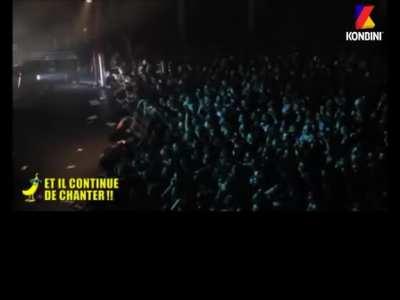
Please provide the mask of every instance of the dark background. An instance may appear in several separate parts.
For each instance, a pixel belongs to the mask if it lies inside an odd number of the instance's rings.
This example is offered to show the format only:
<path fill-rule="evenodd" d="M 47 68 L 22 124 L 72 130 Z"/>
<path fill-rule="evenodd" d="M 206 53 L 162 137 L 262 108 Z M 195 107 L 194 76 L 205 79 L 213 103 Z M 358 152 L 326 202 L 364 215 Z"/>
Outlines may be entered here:
<path fill-rule="evenodd" d="M 247 0 L 185 0 L 185 38 L 181 39 L 178 22 L 179 0 L 93 0 L 93 4 L 102 4 L 101 35 L 106 44 L 124 46 L 121 36 L 128 36 L 134 49 L 148 44 L 154 47 L 180 47 L 184 45 L 200 47 L 217 44 L 237 49 L 261 45 L 269 48 L 306 47 L 322 48 L 327 50 L 338 45 L 349 45 L 345 40 L 345 31 L 354 31 L 354 12 L 355 4 L 366 3 L 377 5 L 371 16 L 376 24 L 375 30 L 386 31 L 387 0 L 363 1 L 348 0 L 344 1 L 324 1 L 254 0 L 255 4 L 254 32 L 248 31 L 248 19 Z M 29 52 L 33 48 L 53 46 L 54 36 L 58 39 L 58 47 L 73 47 L 78 42 L 82 44 L 82 25 L 77 25 L 78 16 L 84 4 L 84 0 L 13 0 L 13 29 L 14 43 Z M 362 43 L 351 43 L 357 47 L 363 47 Z M 370 49 L 375 43 L 365 43 Z M 91 24 L 87 25 L 91 30 Z"/>

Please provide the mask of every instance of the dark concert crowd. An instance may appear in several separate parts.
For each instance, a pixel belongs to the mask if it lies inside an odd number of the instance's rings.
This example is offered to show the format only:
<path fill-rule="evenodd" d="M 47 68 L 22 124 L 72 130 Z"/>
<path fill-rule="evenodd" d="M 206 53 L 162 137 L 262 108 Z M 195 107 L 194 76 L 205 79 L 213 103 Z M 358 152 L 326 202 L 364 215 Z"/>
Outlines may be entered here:
<path fill-rule="evenodd" d="M 119 117 L 117 124 L 110 137 L 110 145 L 99 162 L 109 177 L 119 177 L 121 189 L 118 196 L 125 207 L 172 211 L 259 211 L 282 210 L 309 211 L 355 211 L 386 210 L 388 193 L 386 172 L 388 141 L 387 121 L 388 107 L 384 63 L 377 57 L 357 57 L 353 55 L 315 55 L 295 51 L 282 55 L 216 55 L 212 57 L 187 56 L 183 59 L 151 59 L 138 57 L 128 60 L 115 53 L 110 60 L 106 82 L 106 91 L 110 105 Z"/>

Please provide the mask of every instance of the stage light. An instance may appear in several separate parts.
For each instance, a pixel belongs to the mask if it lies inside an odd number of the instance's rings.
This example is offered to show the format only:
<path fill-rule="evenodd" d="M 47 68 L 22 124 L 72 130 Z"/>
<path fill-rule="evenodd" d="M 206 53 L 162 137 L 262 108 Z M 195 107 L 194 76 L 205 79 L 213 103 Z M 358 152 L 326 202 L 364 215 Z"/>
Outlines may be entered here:
<path fill-rule="evenodd" d="M 36 80 L 39 81 L 41 80 L 41 76 L 39 75 L 40 74 L 36 75 Z"/>
<path fill-rule="evenodd" d="M 92 2 L 92 0 L 86 0 L 86 4 L 87 3 L 91 4 Z"/>
<path fill-rule="evenodd" d="M 104 87 L 104 79 L 103 77 L 104 73 L 102 61 L 102 57 L 99 53 L 98 58 L 99 64 L 100 80 L 100 86 L 103 87 Z"/>
<path fill-rule="evenodd" d="M 18 86 L 17 85 L 18 89 L 21 87 L 22 74 L 20 72 L 18 75 L 18 84 L 17 82 Z"/>

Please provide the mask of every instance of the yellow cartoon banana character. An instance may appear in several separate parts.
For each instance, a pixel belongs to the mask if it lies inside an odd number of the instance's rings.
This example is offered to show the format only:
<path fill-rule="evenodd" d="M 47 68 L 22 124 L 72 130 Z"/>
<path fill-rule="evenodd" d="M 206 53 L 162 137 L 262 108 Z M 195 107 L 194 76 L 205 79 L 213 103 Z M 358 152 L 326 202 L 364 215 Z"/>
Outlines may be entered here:
<path fill-rule="evenodd" d="M 34 195 L 37 191 L 39 184 L 41 181 L 38 176 L 40 174 L 36 173 L 35 176 L 35 178 L 31 179 L 30 182 L 32 184 L 30 188 L 22 191 L 22 194 L 29 197 L 24 201 L 31 203 L 36 201 L 34 197 Z"/>

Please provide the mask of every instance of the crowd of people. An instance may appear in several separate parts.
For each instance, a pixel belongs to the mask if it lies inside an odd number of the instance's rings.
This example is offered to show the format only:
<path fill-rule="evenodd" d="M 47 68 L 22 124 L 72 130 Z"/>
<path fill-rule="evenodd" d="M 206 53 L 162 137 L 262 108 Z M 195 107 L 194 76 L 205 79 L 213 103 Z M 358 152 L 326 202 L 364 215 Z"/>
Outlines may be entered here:
<path fill-rule="evenodd" d="M 108 176 L 120 178 L 119 204 L 140 209 L 227 211 L 297 210 L 312 211 L 344 210 L 348 211 L 383 210 L 387 208 L 387 181 L 386 172 L 388 139 L 387 124 L 388 104 L 383 64 L 370 58 L 362 59 L 351 55 L 323 56 L 295 52 L 285 55 L 217 56 L 212 58 L 187 57 L 183 60 L 165 60 L 149 61 L 143 58 L 125 62 L 117 55 L 112 58 L 106 82 L 109 104 L 116 109 L 121 118 L 110 138 L 111 144 L 100 161 Z"/>

